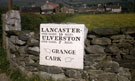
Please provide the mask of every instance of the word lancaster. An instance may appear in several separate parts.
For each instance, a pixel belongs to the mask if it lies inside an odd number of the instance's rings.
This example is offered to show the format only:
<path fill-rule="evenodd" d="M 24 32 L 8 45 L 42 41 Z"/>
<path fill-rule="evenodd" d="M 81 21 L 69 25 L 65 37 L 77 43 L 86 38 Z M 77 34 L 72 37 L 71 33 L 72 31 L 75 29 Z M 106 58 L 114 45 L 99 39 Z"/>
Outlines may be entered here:
<path fill-rule="evenodd" d="M 78 28 L 53 28 L 49 27 L 51 28 L 45 28 L 45 27 L 40 30 L 43 32 L 50 32 L 57 33 L 55 32 L 60 33 L 80 33 L 82 31 Z"/>

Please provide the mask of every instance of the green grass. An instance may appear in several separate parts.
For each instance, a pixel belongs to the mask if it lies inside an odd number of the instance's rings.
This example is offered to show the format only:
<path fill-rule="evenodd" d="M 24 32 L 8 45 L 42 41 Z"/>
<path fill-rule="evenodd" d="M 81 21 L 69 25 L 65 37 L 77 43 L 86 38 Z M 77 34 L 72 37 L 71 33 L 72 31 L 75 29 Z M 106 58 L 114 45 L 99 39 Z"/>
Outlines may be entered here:
<path fill-rule="evenodd" d="M 66 19 L 64 22 L 69 22 L 81 24 L 85 24 L 86 26 L 86 28 L 87 26 L 89 30 L 95 28 L 102 28 L 100 27 L 109 28 L 107 27 L 113 28 L 128 27 L 135 27 L 135 13 L 130 13 L 128 14 L 92 14 L 94 15 L 90 14 L 79 14 L 74 16 L 74 17 Z"/>

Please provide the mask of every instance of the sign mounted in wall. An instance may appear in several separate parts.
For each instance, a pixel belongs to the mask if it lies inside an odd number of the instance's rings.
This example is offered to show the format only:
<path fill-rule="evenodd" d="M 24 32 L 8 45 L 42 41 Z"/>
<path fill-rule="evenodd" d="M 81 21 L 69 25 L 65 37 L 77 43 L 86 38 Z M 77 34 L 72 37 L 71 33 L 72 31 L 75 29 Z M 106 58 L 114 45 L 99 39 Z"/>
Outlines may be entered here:
<path fill-rule="evenodd" d="M 41 24 L 40 27 L 40 65 L 56 66 L 60 67 L 71 68 L 79 69 L 83 69 L 83 65 L 84 51 L 84 42 L 86 35 L 87 30 L 84 24 Z"/>

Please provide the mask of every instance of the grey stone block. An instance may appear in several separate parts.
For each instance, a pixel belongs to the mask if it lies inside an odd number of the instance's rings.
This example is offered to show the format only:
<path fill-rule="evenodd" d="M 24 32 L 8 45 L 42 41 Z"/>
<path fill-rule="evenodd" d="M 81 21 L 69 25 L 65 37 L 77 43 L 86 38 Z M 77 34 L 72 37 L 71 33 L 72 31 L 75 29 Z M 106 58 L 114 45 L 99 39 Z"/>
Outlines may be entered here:
<path fill-rule="evenodd" d="M 45 79 L 50 79 L 51 78 L 55 80 L 64 80 L 66 78 L 64 74 L 63 73 L 59 74 L 53 74 L 45 72 L 41 72 L 43 71 L 39 72 L 39 76 Z"/>
<path fill-rule="evenodd" d="M 81 72 L 80 71 L 72 70 L 67 70 L 65 73 L 65 75 L 69 78 L 81 78 Z"/>
<path fill-rule="evenodd" d="M 86 48 L 86 51 L 90 54 L 105 54 L 104 50 L 105 48 L 101 46 L 97 45 L 90 45 L 90 46 Z"/>
<path fill-rule="evenodd" d="M 91 42 L 92 44 L 97 45 L 110 45 L 111 44 L 111 40 L 108 38 L 102 37 L 104 38 L 94 38 Z"/>
<path fill-rule="evenodd" d="M 44 71 L 48 73 L 57 74 L 63 73 L 63 71 L 60 67 L 48 66 L 39 66 L 39 70 L 42 71 Z"/>
<path fill-rule="evenodd" d="M 105 36 L 118 34 L 120 33 L 120 29 L 107 28 L 100 28 L 92 30 L 94 33 L 100 36 Z"/>

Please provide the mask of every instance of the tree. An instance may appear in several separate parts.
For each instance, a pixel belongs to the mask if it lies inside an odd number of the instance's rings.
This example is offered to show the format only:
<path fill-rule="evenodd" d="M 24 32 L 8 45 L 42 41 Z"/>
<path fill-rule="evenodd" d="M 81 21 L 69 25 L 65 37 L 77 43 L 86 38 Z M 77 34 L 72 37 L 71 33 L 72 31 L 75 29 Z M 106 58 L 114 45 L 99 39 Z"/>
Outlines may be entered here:
<path fill-rule="evenodd" d="M 12 0 L 8 0 L 8 10 L 11 10 L 12 8 Z"/>

